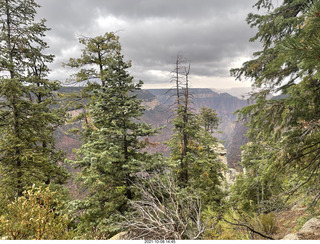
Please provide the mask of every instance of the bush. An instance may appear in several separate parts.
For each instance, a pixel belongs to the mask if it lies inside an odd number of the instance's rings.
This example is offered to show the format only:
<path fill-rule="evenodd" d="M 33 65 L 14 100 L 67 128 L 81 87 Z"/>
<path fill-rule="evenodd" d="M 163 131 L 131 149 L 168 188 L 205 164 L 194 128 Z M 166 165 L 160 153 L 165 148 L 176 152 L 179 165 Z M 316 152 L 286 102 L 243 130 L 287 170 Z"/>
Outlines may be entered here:
<path fill-rule="evenodd" d="M 61 214 L 57 211 L 61 205 L 55 196 L 55 193 L 50 191 L 49 188 L 44 189 L 32 187 L 34 188 L 24 192 L 23 196 L 17 198 L 12 202 L 6 199 L 2 203 L 7 203 L 6 206 L 1 205 L 1 209 L 6 209 L 6 212 L 3 212 L 0 218 L 0 235 L 2 239 L 13 240 L 40 240 L 63 239 L 72 239 L 74 235 L 72 230 L 69 230 L 68 226 L 70 223 L 68 216 L 65 214 Z"/>
<path fill-rule="evenodd" d="M 203 236 L 203 239 L 208 240 L 245 240 L 249 239 L 246 229 L 228 224 L 223 220 L 222 220 L 216 224 L 214 229 L 206 231 Z"/>
<path fill-rule="evenodd" d="M 254 218 L 254 225 L 256 229 L 268 235 L 274 234 L 276 232 L 277 228 L 275 224 L 276 224 L 276 221 L 275 214 L 271 212 L 272 213 L 265 214 L 261 214 L 258 216 Z"/>

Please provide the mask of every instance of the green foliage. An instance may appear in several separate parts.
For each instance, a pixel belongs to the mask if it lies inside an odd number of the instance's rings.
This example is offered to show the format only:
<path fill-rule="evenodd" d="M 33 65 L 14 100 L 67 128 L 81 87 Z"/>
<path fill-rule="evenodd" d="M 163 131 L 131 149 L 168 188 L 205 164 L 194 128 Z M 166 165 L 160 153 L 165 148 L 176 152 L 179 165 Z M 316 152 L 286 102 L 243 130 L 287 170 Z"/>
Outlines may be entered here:
<path fill-rule="evenodd" d="M 203 127 L 204 131 L 209 132 L 207 133 L 212 133 L 216 132 L 221 121 L 216 111 L 210 108 L 204 107 L 202 107 L 200 111 L 200 116 L 198 116 L 200 125 Z"/>
<path fill-rule="evenodd" d="M 234 195 L 243 195 L 242 199 L 250 198 L 256 206 L 250 211 L 260 209 L 259 205 L 268 211 L 273 210 L 260 204 L 267 201 L 264 205 L 275 205 L 275 209 L 284 206 L 293 196 L 302 198 L 309 197 L 313 199 L 313 205 L 317 203 L 319 199 L 319 166 L 320 162 L 319 151 L 320 133 L 319 129 L 320 113 L 318 60 L 319 54 L 319 39 L 318 28 L 320 21 L 319 15 L 320 7 L 319 1 L 299 1 L 285 1 L 277 8 L 271 10 L 269 3 L 265 6 L 264 1 L 257 2 L 257 7 L 267 7 L 268 12 L 264 15 L 256 15 L 250 14 L 247 19 L 249 24 L 258 28 L 258 32 L 252 41 L 259 39 L 263 45 L 263 50 L 254 54 L 256 58 L 243 64 L 242 68 L 232 70 L 231 73 L 238 78 L 252 78 L 254 88 L 259 88 L 252 95 L 254 103 L 239 111 L 240 119 L 244 119 L 249 127 L 248 136 L 251 143 L 244 148 L 244 157 L 243 164 L 247 171 L 245 178 L 241 177 L 237 183 L 237 189 Z M 281 97 L 267 100 L 267 96 L 276 92 L 281 93 Z M 249 189 L 241 192 L 241 189 Z"/>
<path fill-rule="evenodd" d="M 215 220 L 216 222 L 213 229 L 208 229 L 203 235 L 203 239 L 208 240 L 246 240 L 250 239 L 248 235 L 248 231 L 246 229 L 239 225 L 233 225 L 229 223 L 236 223 L 235 219 L 239 219 L 239 212 L 225 206 L 226 207 L 226 211 L 224 211 L 223 217 L 219 217 L 219 218 Z M 208 210 L 204 212 L 204 214 L 208 214 L 209 212 L 209 216 L 214 216 L 215 212 L 213 209 L 209 208 Z"/>
<path fill-rule="evenodd" d="M 101 87 L 105 87 L 107 79 L 110 79 L 110 75 L 112 75 L 112 70 L 111 65 L 114 59 L 121 51 L 121 46 L 119 41 L 119 37 L 112 32 L 107 32 L 105 35 L 92 38 L 84 37 L 79 38 L 79 43 L 83 46 L 82 53 L 80 58 L 70 58 L 68 63 L 62 65 L 75 69 L 77 72 L 68 79 L 69 84 L 78 84 L 84 87 L 83 88 L 80 93 L 72 93 L 67 96 L 68 100 L 67 107 L 71 109 L 83 109 L 85 113 L 81 113 L 72 121 L 87 119 L 86 116 L 87 107 L 83 104 L 90 102 L 92 98 L 92 93 L 95 89 L 99 89 Z"/>
<path fill-rule="evenodd" d="M 70 82 L 74 81 L 78 82 L 83 83 L 85 82 L 88 86 L 97 87 L 97 82 L 101 82 L 101 85 L 104 87 L 110 75 L 110 63 L 112 63 L 115 56 L 118 56 L 121 50 L 121 46 L 119 42 L 119 37 L 115 35 L 112 31 L 102 36 L 98 36 L 93 38 L 85 37 L 79 38 L 79 43 L 83 45 L 82 53 L 80 58 L 70 58 L 69 62 L 63 65 L 78 69 L 78 72 L 70 78 Z"/>
<path fill-rule="evenodd" d="M 281 172 L 279 172 L 277 166 L 273 162 L 275 153 L 277 148 L 266 147 L 265 144 L 257 142 L 253 143 L 251 142 L 244 146 L 243 147 L 242 161 L 241 162 L 245 172 L 237 176 L 236 181 L 231 187 L 231 192 L 230 201 L 233 206 L 237 206 L 237 208 L 248 213 L 256 212 L 261 213 L 267 213 L 281 207 L 283 205 L 284 199 L 280 196 L 286 183 L 281 176 Z"/>
<path fill-rule="evenodd" d="M 220 122 L 216 112 L 212 109 L 203 107 L 198 115 L 195 114 L 191 106 L 192 101 L 189 92 L 189 76 L 190 66 L 183 66 L 185 61 L 178 55 L 176 63 L 175 79 L 176 85 L 176 96 L 177 100 L 175 105 L 177 106 L 175 110 L 176 117 L 172 122 L 174 127 L 173 130 L 174 134 L 167 143 L 171 150 L 170 159 L 175 170 L 180 187 L 195 189 L 200 192 L 204 206 L 213 206 L 222 210 L 222 203 L 225 193 L 222 189 L 221 185 L 224 178 L 223 173 L 224 166 L 213 149 L 218 140 L 211 134 L 217 129 Z M 184 81 L 181 80 L 183 76 Z"/>
<path fill-rule="evenodd" d="M 6 0 L 1 2 L 0 11 L 0 23 L 2 27 L 0 35 L 0 71 L 0 135 L 0 168 L 2 175 L 0 182 L 1 189 L 13 198 L 22 195 L 22 192 L 33 184 L 39 185 L 52 183 L 57 187 L 65 182 L 68 176 L 66 170 L 57 163 L 63 159 L 63 151 L 55 151 L 55 145 L 53 134 L 55 128 L 64 122 L 64 110 L 55 108 L 57 101 L 55 93 L 60 88 L 60 83 L 48 81 L 46 77 L 49 71 L 47 64 L 53 61 L 53 55 L 43 54 L 48 46 L 42 39 L 48 29 L 42 19 L 38 24 L 34 21 L 37 5 L 33 0 L 23 1 Z"/>
<path fill-rule="evenodd" d="M 221 220 L 214 226 L 216 227 L 211 230 L 209 230 L 204 233 L 203 238 L 205 240 L 248 240 L 249 238 L 246 232 L 242 229 L 233 226 Z"/>
<path fill-rule="evenodd" d="M 217 127 L 219 122 L 219 118 L 214 110 L 207 108 L 202 108 L 199 114 L 196 115 L 189 111 L 185 113 L 182 104 L 178 112 L 178 117 L 173 120 L 175 134 L 172 137 L 168 144 L 171 149 L 170 159 L 174 166 L 178 176 L 181 186 L 196 189 L 200 192 L 204 206 L 210 205 L 220 209 L 223 205 L 222 200 L 226 194 L 221 187 L 224 179 L 223 172 L 224 166 L 218 157 L 214 149 L 217 142 L 217 140 L 212 134 Z M 181 183 L 181 174 L 183 170 L 188 180 L 186 185 Z"/>
<path fill-rule="evenodd" d="M 276 233 L 277 229 L 276 225 L 276 221 L 275 214 L 273 213 L 270 213 L 266 214 L 262 214 L 254 218 L 254 224 L 255 230 L 262 232 L 260 233 L 265 233 L 268 235 L 270 235 Z"/>
<path fill-rule="evenodd" d="M 13 201 L 9 200 L 2 195 L 1 207 L 5 209 L 5 211 L 1 212 L 0 221 L 0 235 L 2 239 L 11 240 L 49 240 L 56 239 L 60 240 L 73 239 L 74 235 L 73 231 L 69 229 L 70 221 L 70 217 L 62 212 L 61 211 L 62 204 L 57 199 L 56 193 L 49 190 L 49 188 L 44 189 L 42 188 L 33 188 L 24 192 L 22 196 L 17 198 Z"/>
<path fill-rule="evenodd" d="M 154 156 L 142 151 L 148 144 L 147 137 L 152 135 L 157 131 L 150 126 L 139 121 L 145 109 L 141 104 L 141 100 L 137 98 L 136 92 L 141 89 L 143 81 L 135 82 L 133 77 L 129 75 L 127 69 L 131 66 L 130 62 L 126 62 L 120 52 L 120 44 L 117 37 L 112 33 L 107 33 L 102 37 L 88 38 L 81 41 L 85 46 L 82 57 L 78 59 L 71 59 L 69 65 L 75 67 L 78 61 L 80 67 L 87 63 L 89 59 L 95 62 L 89 62 L 92 67 L 87 70 L 82 69 L 75 76 L 87 83 L 87 77 L 82 75 L 96 69 L 100 72 L 96 74 L 99 79 L 90 93 L 91 98 L 86 108 L 84 116 L 85 120 L 84 129 L 82 133 L 83 143 L 81 147 L 77 152 L 77 160 L 73 163 L 82 170 L 78 176 L 78 181 L 88 194 L 86 198 L 81 201 L 74 202 L 74 209 L 80 212 L 78 230 L 84 233 L 84 238 L 92 238 L 101 239 L 106 238 L 118 232 L 122 220 L 121 215 L 125 215 L 129 210 L 128 200 L 136 198 L 131 186 L 138 174 L 146 174 L 154 170 L 161 170 L 164 164 L 158 155 Z M 92 89 L 90 80 L 87 88 Z"/>

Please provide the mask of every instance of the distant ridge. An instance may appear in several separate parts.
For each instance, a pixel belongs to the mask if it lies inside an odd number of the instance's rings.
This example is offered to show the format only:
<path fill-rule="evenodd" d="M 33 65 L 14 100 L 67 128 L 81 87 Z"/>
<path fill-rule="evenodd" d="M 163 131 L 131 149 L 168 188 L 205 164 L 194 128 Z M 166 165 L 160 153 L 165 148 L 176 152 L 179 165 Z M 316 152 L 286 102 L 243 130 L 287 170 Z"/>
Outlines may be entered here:
<path fill-rule="evenodd" d="M 248 98 L 248 93 L 252 91 L 252 88 L 250 87 L 232 87 L 234 88 L 222 89 L 211 89 L 215 92 L 222 93 L 227 93 L 233 96 L 237 97 L 241 99 L 246 98 L 244 99 Z"/>

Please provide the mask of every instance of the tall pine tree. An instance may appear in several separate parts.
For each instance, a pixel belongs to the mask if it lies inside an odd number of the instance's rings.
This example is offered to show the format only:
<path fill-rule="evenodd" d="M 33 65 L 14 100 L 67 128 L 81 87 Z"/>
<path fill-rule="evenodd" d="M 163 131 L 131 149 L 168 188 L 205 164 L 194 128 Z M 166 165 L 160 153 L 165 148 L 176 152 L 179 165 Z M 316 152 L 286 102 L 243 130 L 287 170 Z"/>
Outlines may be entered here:
<path fill-rule="evenodd" d="M 62 160 L 63 153 L 55 150 L 53 134 L 55 128 L 63 122 L 64 112 L 60 109 L 54 109 L 52 105 L 56 104 L 55 92 L 59 87 L 59 83 L 48 81 L 46 77 L 49 71 L 46 64 L 53 61 L 53 55 L 43 54 L 48 45 L 42 39 L 48 29 L 42 19 L 38 24 L 34 20 L 38 6 L 33 0 L 2 0 L 0 8 L 0 23 L 1 27 L 0 44 L 0 68 L 1 72 L 0 81 L 0 129 L 1 133 L 0 142 L 0 170 L 1 174 L 0 181 L 1 187 L 10 197 L 21 196 L 24 189 L 34 184 L 38 185 L 51 183 L 57 186 L 65 182 L 67 175 L 66 171 L 57 162 Z"/>
<path fill-rule="evenodd" d="M 142 139 L 155 133 L 151 126 L 140 121 L 144 108 L 137 97 L 137 93 L 141 88 L 143 81 L 135 82 L 133 77 L 129 75 L 128 70 L 131 66 L 130 62 L 125 62 L 117 36 L 112 33 L 106 33 L 106 35 L 85 39 L 82 57 L 78 59 L 71 59 L 68 65 L 75 67 L 90 64 L 91 67 L 81 68 L 75 76 L 79 82 L 89 81 L 87 88 L 91 98 L 84 116 L 85 128 L 82 133 L 83 143 L 81 147 L 77 152 L 78 157 L 75 162 L 81 169 L 79 179 L 88 194 L 84 200 L 78 202 L 77 208 L 84 211 L 81 215 L 79 229 L 83 231 L 87 231 L 97 238 L 102 238 L 115 233 L 118 229 L 121 222 L 120 215 L 126 215 L 129 207 L 129 201 L 136 198 L 135 192 L 130 189 L 138 174 L 143 174 L 155 168 L 152 162 L 157 162 L 152 155 L 141 151 L 146 147 L 148 140 Z M 96 77 L 92 81 L 91 77 Z"/>
<path fill-rule="evenodd" d="M 220 121 L 215 111 L 209 108 L 203 108 L 197 115 L 192 106 L 192 95 L 189 89 L 190 84 L 189 82 L 190 64 L 186 65 L 186 61 L 180 56 L 177 56 L 176 65 L 174 72 L 174 77 L 176 96 L 175 118 L 173 119 L 174 133 L 171 139 L 167 143 L 171 150 L 170 160 L 174 167 L 177 177 L 178 185 L 182 188 L 190 188 L 195 189 L 200 193 L 204 206 L 213 206 L 218 212 L 218 207 L 221 207 L 222 200 L 225 196 L 221 186 L 224 179 L 223 172 L 224 168 L 223 163 L 219 160 L 214 148 L 217 143 L 217 139 L 212 134 L 216 131 Z"/>
<path fill-rule="evenodd" d="M 284 190 L 281 198 L 284 203 L 296 193 L 305 199 L 312 198 L 311 204 L 316 204 L 320 198 L 319 183 L 320 149 L 319 125 L 320 115 L 318 59 L 319 49 L 319 17 L 320 5 L 319 1 L 300 0 L 296 1 L 286 0 L 277 8 L 273 8 L 272 1 L 260 1 L 256 5 L 257 9 L 264 7 L 267 11 L 265 15 L 257 15 L 249 14 L 248 19 L 249 24 L 258 28 L 258 32 L 252 41 L 261 40 L 264 49 L 254 54 L 255 58 L 243 64 L 242 68 L 232 70 L 232 74 L 239 78 L 253 79 L 253 87 L 258 88 L 254 94 L 255 104 L 248 106 L 239 112 L 240 117 L 246 119 L 250 128 L 248 135 L 253 145 L 263 145 L 265 151 L 260 156 L 269 155 L 265 158 L 258 157 L 252 166 L 264 169 L 258 177 L 262 179 L 262 174 L 269 177 L 282 178 L 281 190 Z M 258 155 L 248 146 L 245 151 L 247 160 Z M 278 93 L 284 95 L 275 99 L 267 99 L 267 95 Z M 274 189 L 273 198 L 277 195 L 278 190 Z M 259 187 L 260 195 L 263 188 Z M 250 166 L 250 160 L 245 163 Z"/>

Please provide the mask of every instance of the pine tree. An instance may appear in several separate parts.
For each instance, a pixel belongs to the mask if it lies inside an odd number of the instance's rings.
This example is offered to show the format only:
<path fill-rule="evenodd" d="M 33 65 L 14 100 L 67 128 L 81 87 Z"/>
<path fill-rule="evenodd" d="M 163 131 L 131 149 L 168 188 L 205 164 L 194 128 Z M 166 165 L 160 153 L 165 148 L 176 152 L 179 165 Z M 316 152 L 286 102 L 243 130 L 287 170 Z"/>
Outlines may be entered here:
<path fill-rule="evenodd" d="M 275 153 L 278 149 L 276 145 L 272 146 L 256 141 L 255 142 L 251 142 L 243 146 L 243 151 L 241 163 L 244 169 L 244 172 L 238 175 L 235 184 L 231 186 L 231 193 L 230 200 L 231 206 L 237 206 L 237 210 L 240 212 L 261 214 L 270 212 L 276 209 L 280 209 L 283 205 L 283 199 L 278 197 L 283 192 L 283 187 L 286 183 L 284 177 L 279 177 L 277 166 L 273 162 L 277 154 Z"/>
<path fill-rule="evenodd" d="M 198 131 L 195 138 L 195 142 L 193 146 L 193 150 L 196 156 L 196 160 L 191 165 L 190 170 L 191 184 L 194 189 L 199 189 L 205 206 L 210 206 L 217 213 L 221 214 L 223 211 L 223 204 L 225 199 L 226 193 L 222 186 L 222 185 L 225 180 L 223 173 L 226 169 L 226 167 L 218 157 L 215 147 L 218 143 L 218 139 L 212 135 L 217 132 L 220 120 L 215 110 L 203 106 L 195 118 L 198 125 Z"/>
<path fill-rule="evenodd" d="M 248 120 L 249 130 L 248 136 L 253 144 L 263 145 L 265 152 L 261 155 L 268 155 L 269 160 L 265 157 L 258 161 L 259 168 L 265 168 L 260 174 L 272 176 L 283 179 L 281 186 L 284 191 L 282 197 L 284 203 L 297 192 L 304 197 L 309 196 L 314 200 L 310 204 L 315 204 L 320 198 L 318 186 L 320 158 L 319 137 L 319 104 L 319 77 L 318 72 L 319 36 L 318 32 L 319 22 L 319 1 L 283 1 L 278 8 L 272 9 L 272 1 L 258 1 L 255 7 L 268 9 L 266 15 L 249 15 L 247 20 L 250 25 L 258 27 L 258 31 L 252 41 L 260 39 L 263 45 L 263 50 L 254 54 L 256 58 L 243 64 L 242 68 L 231 71 L 238 78 L 252 78 L 254 87 L 258 90 L 252 95 L 255 103 L 239 111 L 240 118 Z M 267 95 L 279 92 L 283 96 L 273 99 L 267 99 Z M 254 152 L 247 146 L 246 154 L 257 156 Z M 275 192 L 273 197 L 278 196 Z M 261 167 L 262 163 L 267 165 Z"/>
<path fill-rule="evenodd" d="M 219 213 L 217 206 L 221 207 L 222 200 L 225 196 L 221 186 L 224 179 L 223 174 L 223 165 L 218 158 L 214 148 L 217 143 L 217 139 L 212 134 L 216 131 L 220 121 L 215 111 L 209 108 L 202 108 L 198 115 L 192 107 L 192 95 L 189 90 L 189 81 L 190 65 L 185 66 L 182 58 L 178 56 L 176 64 L 174 80 L 177 100 L 175 109 L 176 117 L 173 121 L 174 129 L 174 133 L 168 144 L 171 150 L 170 160 L 175 167 L 178 183 L 181 188 L 190 188 L 195 189 L 200 193 L 203 202 L 205 206 L 214 206 Z"/>
<path fill-rule="evenodd" d="M 63 122 L 64 111 L 60 109 L 54 109 L 53 106 L 56 101 L 54 93 L 59 87 L 59 82 L 50 82 L 46 78 L 49 71 L 46 64 L 53 61 L 53 56 L 44 54 L 44 50 L 48 47 L 42 39 L 48 29 L 43 19 L 37 24 L 34 19 L 38 5 L 32 0 L 20 1 L 2 0 L 0 10 L 0 25 L 2 26 L 0 40 L 0 68 L 1 72 L 0 83 L 0 118 L 0 125 L 1 135 L 0 139 L 1 189 L 4 189 L 9 196 L 21 196 L 24 189 L 33 184 L 51 184 L 57 186 L 65 182 L 68 173 L 56 162 L 62 160 L 63 153 L 55 150 L 53 134 L 54 129 Z"/>
<path fill-rule="evenodd" d="M 193 128 L 197 124 L 194 124 L 195 120 L 193 119 L 194 115 L 191 109 L 190 102 L 189 85 L 189 81 L 190 63 L 188 66 L 184 65 L 186 62 L 182 56 L 178 55 L 176 61 L 176 66 L 174 72 L 174 76 L 173 80 L 175 84 L 176 96 L 176 101 L 175 103 L 176 107 L 174 111 L 177 117 L 173 120 L 174 130 L 174 134 L 171 139 L 168 143 L 171 148 L 172 153 L 171 153 L 170 157 L 173 162 L 178 162 L 177 165 L 178 169 L 177 169 L 179 185 L 183 188 L 188 186 L 189 180 L 189 171 L 190 161 L 192 161 L 191 153 L 189 153 L 190 149 L 190 143 L 192 138 L 196 132 L 197 128 Z"/>
<path fill-rule="evenodd" d="M 84 37 L 79 38 L 79 43 L 83 46 L 82 53 L 80 58 L 70 58 L 69 62 L 62 64 L 78 71 L 67 80 L 72 85 L 79 85 L 83 88 L 79 94 L 73 93 L 67 95 L 69 102 L 70 100 L 69 107 L 73 109 L 82 109 L 84 113 L 80 113 L 77 117 L 72 119 L 75 121 L 84 119 L 88 124 L 90 118 L 86 115 L 87 109 L 86 105 L 84 101 L 90 102 L 93 90 L 106 86 L 106 82 L 108 78 L 109 65 L 116 53 L 121 51 L 121 46 L 119 42 L 119 37 L 112 32 L 107 32 L 102 36 L 98 36 L 94 38 Z"/>
<path fill-rule="evenodd" d="M 75 163 L 81 168 L 79 179 L 83 186 L 88 192 L 87 198 L 77 204 L 78 209 L 83 209 L 84 213 L 80 217 L 79 229 L 90 232 L 97 238 L 102 238 L 115 233 L 118 229 L 121 222 L 120 215 L 126 215 L 128 211 L 129 201 L 137 197 L 131 187 L 137 176 L 159 167 L 152 164 L 159 162 L 153 156 L 141 151 L 148 144 L 148 140 L 142 139 L 155 133 L 151 126 L 141 122 L 140 118 L 145 110 L 137 96 L 137 92 L 141 89 L 143 81 L 135 82 L 133 77 L 127 71 L 131 66 L 130 62 L 125 62 L 120 47 L 117 36 L 112 33 L 106 33 L 106 35 L 90 39 L 85 45 L 83 57 L 78 60 L 81 64 L 85 55 L 96 61 L 91 63 L 93 69 L 86 70 L 82 69 L 76 76 L 90 72 L 98 74 L 99 80 L 95 80 L 96 89 L 92 89 L 91 100 L 87 106 L 85 128 L 83 132 L 83 144 L 77 153 L 78 157 Z M 113 43 L 111 49 L 107 43 Z"/>

